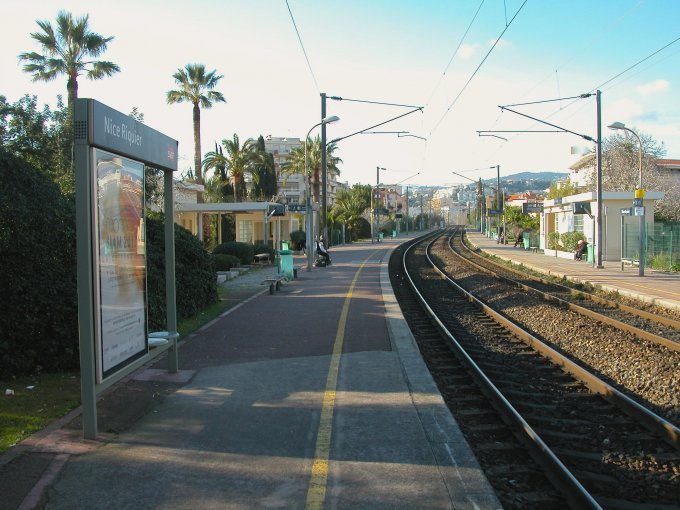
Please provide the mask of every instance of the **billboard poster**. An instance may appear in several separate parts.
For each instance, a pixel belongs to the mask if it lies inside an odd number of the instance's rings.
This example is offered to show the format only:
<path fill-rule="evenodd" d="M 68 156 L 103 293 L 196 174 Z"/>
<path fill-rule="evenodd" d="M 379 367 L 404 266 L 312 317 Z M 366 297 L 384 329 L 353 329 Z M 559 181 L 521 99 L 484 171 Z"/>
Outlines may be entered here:
<path fill-rule="evenodd" d="M 99 297 L 98 332 L 96 346 L 99 362 L 97 373 L 100 380 L 122 366 L 147 353 L 148 349 L 146 329 L 146 259 L 144 213 L 144 167 L 142 163 L 101 150 L 94 149 L 96 235 L 95 260 L 95 283 Z"/>

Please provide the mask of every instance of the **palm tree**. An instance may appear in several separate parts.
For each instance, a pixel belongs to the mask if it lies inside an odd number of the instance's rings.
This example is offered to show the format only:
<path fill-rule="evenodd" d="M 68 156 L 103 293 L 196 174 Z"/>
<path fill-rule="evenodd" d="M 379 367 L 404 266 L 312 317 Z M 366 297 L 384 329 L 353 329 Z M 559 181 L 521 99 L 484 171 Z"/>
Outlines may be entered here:
<path fill-rule="evenodd" d="M 215 151 L 211 151 L 206 154 L 202 164 L 206 177 L 209 170 L 213 169 L 214 173 L 210 183 L 213 189 L 213 195 L 215 194 L 215 190 L 219 190 L 218 196 L 222 197 L 222 199 L 228 199 L 227 190 L 229 187 L 229 178 L 227 170 L 228 160 L 223 151 L 222 147 L 215 142 Z M 207 183 L 206 185 L 206 192 L 207 190 Z"/>
<path fill-rule="evenodd" d="M 350 232 L 350 240 L 354 239 L 353 232 L 357 229 L 367 207 L 365 202 L 359 194 L 355 192 L 340 190 L 337 194 L 335 202 L 329 216 L 333 219 L 345 224 Z"/>
<path fill-rule="evenodd" d="M 318 135 L 314 140 L 307 138 L 307 161 L 309 174 L 306 178 L 311 179 L 313 187 L 314 201 L 319 202 L 321 164 L 321 143 L 320 138 Z M 305 175 L 305 147 L 302 145 L 291 150 L 287 162 L 282 169 L 282 174 L 288 176 L 295 174 Z M 326 145 L 327 172 L 332 177 L 337 177 L 340 173 L 338 166 L 342 161 L 339 157 L 332 155 L 337 149 L 337 143 L 333 142 Z"/>
<path fill-rule="evenodd" d="M 250 174 L 254 182 L 258 181 L 259 177 L 258 173 L 254 171 L 261 158 L 257 150 L 257 142 L 251 138 L 247 139 L 241 146 L 238 135 L 234 133 L 232 140 L 225 139 L 221 142 L 227 153 L 227 168 L 233 181 L 236 202 L 240 202 L 244 194 L 245 183 L 244 178 L 246 174 Z"/>
<path fill-rule="evenodd" d="M 78 76 L 84 73 L 87 78 L 95 80 L 110 76 L 120 71 L 119 66 L 111 62 L 90 60 L 99 56 L 107 49 L 108 43 L 115 37 L 104 37 L 89 30 L 88 23 L 89 15 L 74 19 L 71 13 L 60 11 L 56 18 L 56 32 L 49 21 L 36 21 L 42 31 L 31 33 L 31 37 L 42 46 L 43 54 L 35 52 L 22 53 L 17 57 L 25 63 L 22 70 L 33 74 L 33 81 L 50 81 L 62 74 L 67 75 L 68 107 L 69 114 L 73 119 L 73 108 L 78 95 Z"/>
<path fill-rule="evenodd" d="M 187 64 L 183 69 L 179 69 L 173 76 L 180 89 L 168 91 L 166 97 L 168 104 L 191 102 L 193 106 L 194 154 L 194 166 L 196 173 L 197 184 L 203 184 L 201 169 L 200 109 L 202 108 L 209 109 L 217 102 L 226 102 L 222 93 L 213 90 L 223 75 L 216 75 L 216 70 L 207 73 L 204 64 Z M 199 193 L 198 201 L 202 203 L 202 197 Z"/>

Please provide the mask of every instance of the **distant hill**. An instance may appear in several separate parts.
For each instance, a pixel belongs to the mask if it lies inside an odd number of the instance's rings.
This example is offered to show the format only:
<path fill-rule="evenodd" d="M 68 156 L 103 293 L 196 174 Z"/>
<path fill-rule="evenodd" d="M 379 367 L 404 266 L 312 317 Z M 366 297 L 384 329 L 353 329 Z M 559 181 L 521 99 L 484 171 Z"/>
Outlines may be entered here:
<path fill-rule="evenodd" d="M 565 172 L 546 172 L 522 172 L 510 175 L 502 176 L 500 178 L 502 182 L 515 181 L 533 181 L 537 180 L 544 181 L 553 181 L 566 178 L 569 174 Z M 494 178 L 484 180 L 484 182 L 493 184 L 497 180 Z"/>
<path fill-rule="evenodd" d="M 522 172 L 510 175 L 500 177 L 502 187 L 509 193 L 519 193 L 531 191 L 542 191 L 548 189 L 553 182 L 567 177 L 569 173 L 563 172 L 549 172 Z M 484 183 L 494 186 L 496 182 L 496 178 L 484 179 Z"/>

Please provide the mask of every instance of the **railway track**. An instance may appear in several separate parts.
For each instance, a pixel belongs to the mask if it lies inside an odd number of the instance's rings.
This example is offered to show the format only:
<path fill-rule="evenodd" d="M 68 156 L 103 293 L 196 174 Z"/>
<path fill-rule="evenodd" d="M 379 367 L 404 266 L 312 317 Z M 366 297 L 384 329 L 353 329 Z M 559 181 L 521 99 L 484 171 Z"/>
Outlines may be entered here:
<path fill-rule="evenodd" d="M 447 280 L 431 261 L 450 251 L 444 239 L 399 248 L 390 260 L 390 273 L 400 305 L 443 396 L 456 418 L 506 508 L 676 508 L 680 503 L 680 454 L 678 450 L 678 428 L 604 383 L 583 382 L 564 370 L 585 371 L 583 367 L 552 349 L 551 359 L 535 348 L 541 340 L 516 325 L 509 325 L 503 316 L 512 298 L 523 302 L 523 296 L 497 296 L 504 313 L 494 312 Z M 462 279 L 466 281 L 476 278 L 469 266 Z M 574 313 L 561 307 L 560 313 Z"/>

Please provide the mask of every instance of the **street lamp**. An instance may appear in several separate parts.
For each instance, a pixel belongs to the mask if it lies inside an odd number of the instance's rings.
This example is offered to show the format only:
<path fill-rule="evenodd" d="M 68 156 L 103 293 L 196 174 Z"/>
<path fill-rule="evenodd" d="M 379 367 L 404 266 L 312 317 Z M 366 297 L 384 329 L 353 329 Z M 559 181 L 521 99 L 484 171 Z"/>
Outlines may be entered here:
<path fill-rule="evenodd" d="M 321 122 L 316 124 L 310 128 L 305 138 L 304 153 L 305 176 L 306 184 L 306 236 L 307 258 L 307 271 L 311 271 L 312 265 L 312 254 L 314 250 L 313 244 L 312 233 L 313 224 L 312 217 L 312 208 L 310 188 L 310 178 L 308 166 L 307 149 L 307 142 L 312 130 L 319 126 L 338 121 L 340 117 L 334 116 L 324 117 Z M 322 152 L 325 152 L 325 147 L 322 147 Z"/>
<path fill-rule="evenodd" d="M 639 228 L 639 276 L 644 276 L 645 258 L 645 239 L 646 235 L 645 224 L 645 211 L 643 203 L 644 195 L 645 191 L 643 187 L 642 168 L 643 148 L 641 140 L 637 133 L 620 122 L 615 122 L 608 126 L 611 130 L 622 130 L 633 134 L 637 140 L 639 145 L 639 155 L 638 172 L 639 176 L 638 186 L 634 193 L 634 207 L 641 209 Z"/>

